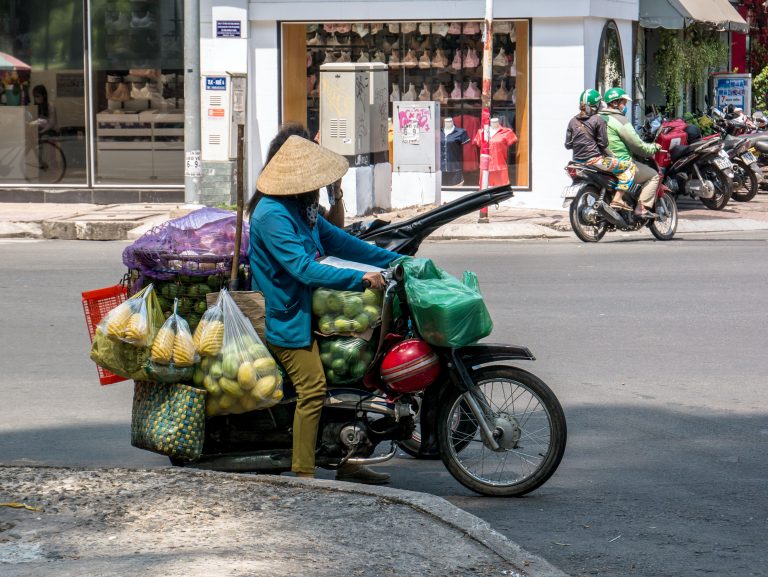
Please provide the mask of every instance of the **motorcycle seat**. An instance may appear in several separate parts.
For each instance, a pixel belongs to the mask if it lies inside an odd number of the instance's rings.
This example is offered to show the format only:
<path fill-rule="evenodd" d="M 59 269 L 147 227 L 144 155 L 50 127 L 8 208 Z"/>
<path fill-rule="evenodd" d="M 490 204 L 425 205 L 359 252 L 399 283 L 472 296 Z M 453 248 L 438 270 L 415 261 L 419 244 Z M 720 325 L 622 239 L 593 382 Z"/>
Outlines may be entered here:
<path fill-rule="evenodd" d="M 753 144 L 757 151 L 761 153 L 762 154 L 768 154 L 768 141 L 762 140 L 763 141 L 758 141 L 753 143 Z"/>
<path fill-rule="evenodd" d="M 680 158 L 686 154 L 691 148 L 691 146 L 685 145 L 678 145 L 670 150 L 670 155 L 672 160 L 676 160 Z"/>

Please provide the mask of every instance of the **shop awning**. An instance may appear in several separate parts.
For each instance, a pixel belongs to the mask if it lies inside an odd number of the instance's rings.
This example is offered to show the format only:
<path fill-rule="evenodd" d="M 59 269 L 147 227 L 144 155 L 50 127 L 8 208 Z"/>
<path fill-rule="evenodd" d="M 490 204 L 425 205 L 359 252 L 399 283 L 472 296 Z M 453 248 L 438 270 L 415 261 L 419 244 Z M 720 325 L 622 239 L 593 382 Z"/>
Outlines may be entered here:
<path fill-rule="evenodd" d="M 730 30 L 740 32 L 748 32 L 748 26 L 746 22 L 728 0 L 640 0 L 640 25 L 647 28 L 681 29 L 695 22 L 699 22 L 711 25 L 720 30 Z"/>

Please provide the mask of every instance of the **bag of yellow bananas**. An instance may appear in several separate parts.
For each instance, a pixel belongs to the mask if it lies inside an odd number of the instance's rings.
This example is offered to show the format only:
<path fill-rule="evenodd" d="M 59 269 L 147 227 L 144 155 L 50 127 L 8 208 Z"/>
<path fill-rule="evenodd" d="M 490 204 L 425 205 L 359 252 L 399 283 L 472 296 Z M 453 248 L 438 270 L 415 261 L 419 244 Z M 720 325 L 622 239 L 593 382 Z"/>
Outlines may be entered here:
<path fill-rule="evenodd" d="M 226 289 L 222 289 L 216 304 L 209 308 L 200 323 L 194 337 L 201 359 L 193 376 L 193 383 L 207 389 L 206 410 L 207 416 L 242 413 L 270 407 L 280 402 L 283 396 L 281 374 L 274 359 L 257 334 L 250 321 L 242 312 Z"/>
<path fill-rule="evenodd" d="M 173 311 L 157 333 L 150 349 L 150 354 L 145 369 L 151 380 L 164 383 L 175 383 L 187 381 L 191 381 L 194 373 L 194 365 L 200 359 L 196 352 L 192 334 L 187 321 L 178 314 L 178 299 L 175 299 Z"/>
<path fill-rule="evenodd" d="M 164 317 L 158 301 L 152 284 L 149 284 L 130 298 L 110 311 L 99 324 L 97 329 L 113 341 L 121 341 L 140 348 L 147 347 L 152 342 L 157 332 L 163 323 Z"/>

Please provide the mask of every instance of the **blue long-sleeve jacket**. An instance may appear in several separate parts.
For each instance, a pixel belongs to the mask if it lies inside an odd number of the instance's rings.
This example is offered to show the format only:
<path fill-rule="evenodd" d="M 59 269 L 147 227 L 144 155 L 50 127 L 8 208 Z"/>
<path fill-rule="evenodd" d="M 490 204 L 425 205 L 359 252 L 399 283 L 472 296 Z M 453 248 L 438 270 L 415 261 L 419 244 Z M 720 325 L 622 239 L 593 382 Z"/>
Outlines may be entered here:
<path fill-rule="evenodd" d="M 250 234 L 249 259 L 253 282 L 253 289 L 263 292 L 266 304 L 266 338 L 270 343 L 287 348 L 301 348 L 311 344 L 311 306 L 313 287 L 323 287 L 340 290 L 363 291 L 363 272 L 350 269 L 340 269 L 315 262 L 320 256 L 332 256 L 384 268 L 401 255 L 370 245 L 350 235 L 319 217 L 313 230 L 300 218 L 298 203 L 292 198 L 265 196 L 259 202 L 250 219 Z"/>

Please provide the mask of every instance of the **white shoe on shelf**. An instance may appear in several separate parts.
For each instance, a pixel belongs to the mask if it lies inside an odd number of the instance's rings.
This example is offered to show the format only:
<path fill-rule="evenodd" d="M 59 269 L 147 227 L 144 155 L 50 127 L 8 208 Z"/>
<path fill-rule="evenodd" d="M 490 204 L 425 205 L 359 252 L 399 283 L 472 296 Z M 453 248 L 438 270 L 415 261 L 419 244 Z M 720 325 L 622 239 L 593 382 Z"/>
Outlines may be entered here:
<path fill-rule="evenodd" d="M 428 69 L 432 66 L 430 57 L 428 51 L 425 51 L 419 59 L 418 64 L 419 69 Z"/>
<path fill-rule="evenodd" d="M 372 62 L 386 63 L 385 57 L 384 53 L 381 50 L 377 50 L 372 60 Z"/>
<path fill-rule="evenodd" d="M 418 97 L 418 94 L 413 83 L 410 82 L 408 91 L 402 95 L 402 101 L 416 101 Z"/>
<path fill-rule="evenodd" d="M 408 50 L 408 51 L 402 62 L 402 66 L 406 68 L 412 68 L 416 67 L 418 63 L 418 59 L 417 59 L 413 50 Z"/>
<path fill-rule="evenodd" d="M 462 53 L 460 48 L 456 50 L 451 66 L 454 70 L 461 70 L 462 66 Z"/>
<path fill-rule="evenodd" d="M 342 50 L 340 57 L 337 61 L 337 62 L 342 63 L 347 63 L 351 62 L 351 54 L 349 50 L 344 50 L 343 52 Z"/>
<path fill-rule="evenodd" d="M 368 55 L 366 52 L 362 52 L 360 56 L 357 61 L 359 63 L 366 63 L 370 62 Z"/>
<path fill-rule="evenodd" d="M 389 61 L 388 63 L 390 67 L 392 67 L 396 68 L 401 66 L 401 62 L 399 56 L 399 52 L 395 49 L 390 56 Z"/>
<path fill-rule="evenodd" d="M 390 102 L 394 102 L 399 101 L 401 100 L 401 96 L 399 86 L 397 83 L 393 83 L 392 90 L 389 98 Z"/>
<path fill-rule="evenodd" d="M 501 48 L 500 51 L 493 60 L 493 66 L 498 67 L 505 67 L 508 65 L 507 56 L 504 48 Z"/>
<path fill-rule="evenodd" d="M 461 85 L 459 81 L 454 81 L 454 88 L 450 94 L 450 98 L 454 100 L 461 100 L 462 98 L 462 94 Z"/>
<path fill-rule="evenodd" d="M 423 87 L 418 96 L 418 100 L 421 101 L 428 101 L 432 100 L 432 96 L 426 84 L 424 82 Z"/>
<path fill-rule="evenodd" d="M 437 90 L 432 95 L 433 99 L 441 103 L 442 104 L 446 104 L 448 100 L 449 96 L 443 84 L 440 84 Z"/>
<path fill-rule="evenodd" d="M 468 86 L 463 93 L 463 99 L 479 99 L 481 95 L 475 81 L 470 81 Z"/>

